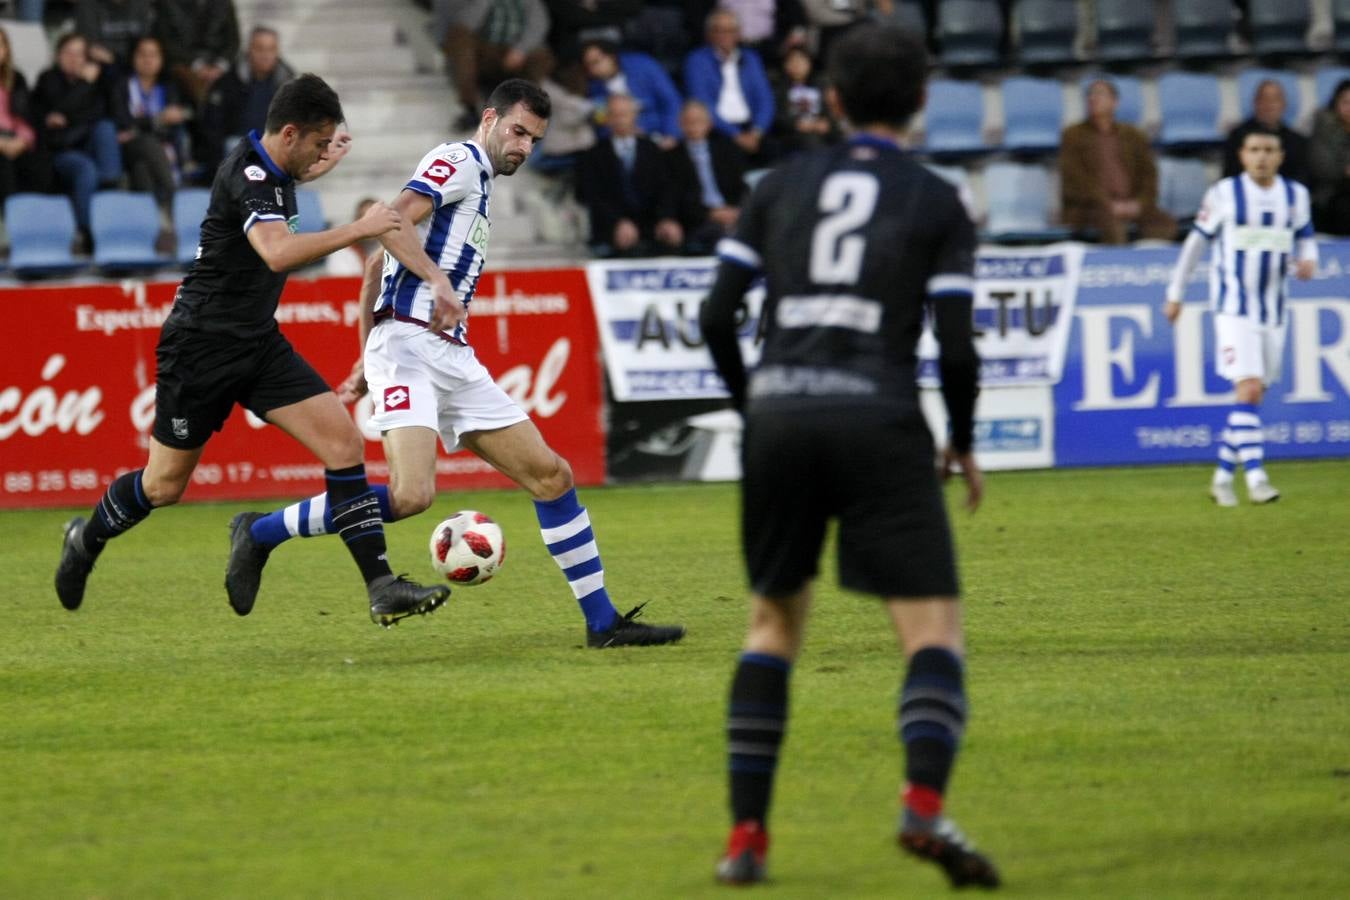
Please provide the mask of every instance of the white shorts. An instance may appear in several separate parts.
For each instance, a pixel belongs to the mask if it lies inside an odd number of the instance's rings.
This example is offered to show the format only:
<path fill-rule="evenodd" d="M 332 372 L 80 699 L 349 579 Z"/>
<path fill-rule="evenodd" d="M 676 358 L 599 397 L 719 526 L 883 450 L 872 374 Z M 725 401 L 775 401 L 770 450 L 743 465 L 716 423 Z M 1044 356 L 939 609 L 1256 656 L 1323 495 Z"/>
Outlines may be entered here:
<path fill-rule="evenodd" d="M 498 386 L 484 366 L 477 359 L 472 348 L 447 341 L 417 324 L 388 320 L 377 324 L 370 332 L 364 354 L 365 375 L 375 407 L 369 423 L 382 432 L 402 427 L 421 426 L 437 430 L 448 453 L 459 449 L 461 436 L 470 432 L 503 428 L 529 419 L 519 406 Z"/>
<path fill-rule="evenodd" d="M 1216 372 L 1233 383 L 1250 378 L 1259 378 L 1266 386 L 1274 383 L 1280 377 L 1286 333 L 1286 325 L 1263 325 L 1245 317 L 1226 314 L 1214 314 Z"/>

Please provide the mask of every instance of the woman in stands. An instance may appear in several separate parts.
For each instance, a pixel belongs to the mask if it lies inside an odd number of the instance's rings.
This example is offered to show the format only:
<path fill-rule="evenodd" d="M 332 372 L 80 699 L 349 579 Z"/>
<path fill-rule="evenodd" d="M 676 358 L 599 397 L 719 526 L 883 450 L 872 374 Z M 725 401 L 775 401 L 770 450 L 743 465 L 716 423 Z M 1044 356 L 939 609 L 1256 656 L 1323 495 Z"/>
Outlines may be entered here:
<path fill-rule="evenodd" d="M 52 179 L 51 163 L 39 151 L 36 134 L 29 120 L 29 87 L 22 73 L 14 68 L 8 33 L 0 26 L 0 204 L 21 186 L 26 191 L 42 191 L 48 188 Z"/>
<path fill-rule="evenodd" d="M 116 90 L 115 112 L 124 163 L 132 190 L 154 192 L 164 223 L 160 241 L 172 245 L 171 203 L 180 173 L 179 163 L 185 148 L 185 134 L 183 124 L 189 116 L 189 109 L 181 103 L 176 85 L 164 74 L 164 54 L 160 42 L 153 36 L 143 36 L 134 43 L 131 60 L 132 72 Z M 167 252 L 172 246 L 158 248 Z"/>
<path fill-rule="evenodd" d="M 1311 188 L 1314 221 L 1317 231 L 1337 235 L 1350 235 L 1350 79 L 1345 79 L 1337 85 L 1326 108 L 1318 112 L 1310 145 L 1311 165 L 1313 176 Z"/>

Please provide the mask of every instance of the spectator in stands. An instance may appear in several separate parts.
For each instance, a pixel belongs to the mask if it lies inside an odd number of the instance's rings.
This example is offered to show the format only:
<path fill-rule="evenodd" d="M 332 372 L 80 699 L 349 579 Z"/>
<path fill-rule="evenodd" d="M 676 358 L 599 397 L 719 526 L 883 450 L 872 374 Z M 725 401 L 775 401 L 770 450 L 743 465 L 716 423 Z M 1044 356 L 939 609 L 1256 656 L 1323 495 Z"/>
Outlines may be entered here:
<path fill-rule="evenodd" d="M 596 144 L 596 129 L 593 123 L 598 118 L 596 104 L 588 98 L 564 85 L 546 78 L 540 85 L 549 94 L 552 110 L 548 128 L 542 141 L 537 146 L 527 162 L 537 171 L 550 174 L 572 172 L 583 153 Z"/>
<path fill-rule="evenodd" d="M 1310 147 L 1312 178 L 1311 191 L 1315 226 L 1318 231 L 1335 235 L 1350 235 L 1350 78 L 1337 84 L 1326 108 L 1318 112 Z"/>
<path fill-rule="evenodd" d="M 20 188 L 26 191 L 44 191 L 51 185 L 52 173 L 50 160 L 39 150 L 36 131 L 30 119 L 30 92 L 24 75 L 14 67 L 8 33 L 0 26 L 0 210 L 5 199 Z"/>
<path fill-rule="evenodd" d="M 118 185 L 122 175 L 122 160 L 113 113 L 111 84 L 106 69 L 88 58 L 86 38 L 73 32 L 63 36 L 56 45 L 56 63 L 39 77 L 33 96 L 34 118 L 39 126 L 39 142 L 52 155 L 54 171 L 71 196 L 82 245 L 88 241 L 92 195 L 98 188 Z"/>
<path fill-rule="evenodd" d="M 675 196 L 664 155 L 654 142 L 637 132 L 638 106 L 633 97 L 615 92 L 607 98 L 608 136 L 582 155 L 577 166 L 577 195 L 589 213 L 592 251 L 598 256 L 638 256 L 650 254 L 653 250 L 678 251 L 683 242 L 683 231 L 675 217 Z"/>
<path fill-rule="evenodd" d="M 179 178 L 179 163 L 186 149 L 186 136 L 183 124 L 189 117 L 191 111 L 182 103 L 176 85 L 164 74 L 164 54 L 157 38 L 146 34 L 135 43 L 132 58 L 133 73 L 121 79 L 114 93 L 114 110 L 118 125 L 118 139 L 122 146 L 122 155 L 132 190 L 152 192 L 160 208 L 164 229 L 160 237 L 162 252 L 171 252 L 173 244 L 172 200 Z"/>
<path fill-rule="evenodd" d="M 803 47 L 793 47 L 788 50 L 783 59 L 783 77 L 779 80 L 775 89 L 776 115 L 773 134 L 783 153 L 787 154 L 823 146 L 838 139 L 840 133 L 837 124 L 830 115 L 825 103 L 823 85 L 813 72 L 813 59 Z"/>
<path fill-rule="evenodd" d="M 251 30 L 244 59 L 219 78 L 210 88 L 203 106 L 194 153 L 199 170 L 208 178 L 212 178 L 224 155 L 232 145 L 253 130 L 263 133 L 268 107 L 280 86 L 295 77 L 295 73 L 281 58 L 278 34 L 274 29 L 260 25 Z"/>
<path fill-rule="evenodd" d="M 1133 228 L 1139 238 L 1174 240 L 1177 234 L 1177 221 L 1157 206 L 1157 165 L 1145 133 L 1114 118 L 1118 104 L 1117 88 L 1105 79 L 1092 82 L 1087 91 L 1087 120 L 1064 130 L 1061 138 L 1060 161 L 1061 191 L 1064 223 L 1074 229 L 1096 237 L 1105 244 L 1124 244 Z"/>
<path fill-rule="evenodd" d="M 1276 80 L 1263 80 L 1257 85 L 1253 99 L 1252 116 L 1232 129 L 1227 138 L 1224 151 L 1223 176 L 1228 177 L 1240 174 L 1243 170 L 1238 154 L 1246 135 L 1259 128 L 1273 130 L 1279 133 L 1284 160 L 1279 170 L 1280 175 L 1308 186 L 1310 176 L 1308 153 L 1308 141 L 1305 136 L 1285 125 L 1283 119 L 1287 105 L 1283 86 Z"/>
<path fill-rule="evenodd" d="M 678 118 L 682 99 L 670 78 L 656 60 L 645 54 L 633 52 L 620 52 L 618 46 L 608 41 L 589 41 L 582 47 L 582 62 L 589 79 L 587 95 L 598 105 L 605 103 L 607 97 L 615 93 L 628 94 L 636 100 L 639 108 L 637 123 L 638 130 L 665 150 L 677 144 L 679 132 Z"/>
<path fill-rule="evenodd" d="M 442 45 L 455 89 L 464 108 L 452 127 L 462 131 L 477 129 L 482 113 L 482 85 L 513 77 L 522 77 L 539 83 L 553 70 L 553 55 L 545 44 L 550 24 L 549 13 L 542 0 L 437 0 L 437 22 L 443 23 Z"/>
<path fill-rule="evenodd" d="M 685 60 L 684 79 L 687 95 L 702 102 L 711 115 L 715 129 L 728 136 L 758 165 L 772 157 L 766 144 L 766 135 L 772 125 L 775 113 L 773 92 L 761 60 L 755 51 L 739 46 L 740 27 L 736 15 L 718 8 L 707 17 L 705 28 L 706 44 L 692 51 Z"/>
<path fill-rule="evenodd" d="M 617 45 L 623 45 L 629 23 L 644 12 L 646 7 L 654 5 L 635 0 L 547 0 L 551 24 L 548 41 L 556 63 L 555 78 L 571 92 L 584 94 L 587 80 L 581 61 L 581 47 L 586 42 L 596 40 L 608 41 Z"/>
<path fill-rule="evenodd" d="M 371 253 L 381 249 L 378 238 L 369 238 L 357 242 L 328 255 L 324 260 L 324 274 L 332 276 L 360 276 L 364 274 L 365 264 Z M 366 197 L 357 202 L 352 221 L 358 221 L 363 217 L 371 205 L 379 202 L 376 198 Z"/>
<path fill-rule="evenodd" d="M 158 0 L 155 30 L 166 53 L 168 68 L 197 107 L 203 103 L 210 87 L 232 66 L 240 51 L 240 33 L 233 0 Z"/>
<path fill-rule="evenodd" d="M 828 54 L 833 41 L 859 22 L 868 19 L 868 0 L 801 0 L 806 22 L 815 35 L 815 51 L 821 60 L 828 59 Z"/>
<path fill-rule="evenodd" d="M 732 232 L 739 217 L 740 205 L 746 192 L 746 159 L 736 143 L 714 129 L 710 111 L 701 101 L 690 99 L 684 104 L 680 119 L 683 140 L 679 146 L 669 152 L 672 185 L 679 205 L 679 221 L 685 232 L 685 251 L 696 254 L 711 253 L 717 241 Z"/>
<path fill-rule="evenodd" d="M 808 20 L 801 0 L 702 0 L 696 4 L 705 16 L 715 8 L 725 9 L 735 15 L 739 24 L 741 45 L 757 52 L 768 71 L 776 71 L 789 48 L 796 47 L 806 48 Z"/>
<path fill-rule="evenodd" d="M 132 50 L 136 39 L 150 33 L 154 17 L 153 0 L 79 0 L 76 6 L 75 30 L 89 38 L 89 57 L 102 65 L 111 66 L 124 73 L 130 71 Z"/>

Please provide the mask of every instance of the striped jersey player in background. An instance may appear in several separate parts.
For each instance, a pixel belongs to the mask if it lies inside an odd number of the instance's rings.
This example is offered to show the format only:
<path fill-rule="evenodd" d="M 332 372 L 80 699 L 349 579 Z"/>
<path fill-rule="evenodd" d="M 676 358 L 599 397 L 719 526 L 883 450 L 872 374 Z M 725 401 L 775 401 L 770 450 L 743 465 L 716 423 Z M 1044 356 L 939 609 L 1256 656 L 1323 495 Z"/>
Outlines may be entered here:
<path fill-rule="evenodd" d="M 1259 409 L 1266 387 L 1280 376 L 1288 318 L 1288 279 L 1291 272 L 1303 281 L 1312 277 L 1318 264 L 1307 188 L 1278 174 L 1283 157 L 1279 131 L 1258 127 L 1247 134 L 1238 153 L 1244 172 L 1220 181 L 1210 188 L 1184 245 L 1166 293 L 1164 314 L 1174 324 L 1180 315 L 1185 286 L 1206 245 L 1214 240 L 1210 278 L 1210 303 L 1214 316 L 1216 372 L 1234 384 L 1236 401 L 1227 418 L 1209 493 L 1220 506 L 1236 507 L 1235 470 L 1242 463 L 1249 500 L 1260 505 L 1280 498 L 1263 467 L 1264 447 Z"/>
<path fill-rule="evenodd" d="M 838 518 L 839 583 L 883 600 L 907 664 L 900 693 L 898 735 L 904 748 L 905 774 L 898 839 L 904 850 L 941 867 L 954 885 L 998 886 L 998 871 L 943 814 L 945 793 L 966 719 L 961 609 L 954 550 L 935 462 L 935 443 L 919 407 L 916 348 L 927 313 L 933 316 L 944 400 L 952 426 L 941 469 L 965 476 L 969 509 L 979 505 L 982 479 L 971 449 L 979 363 L 971 335 L 976 231 L 954 188 L 912 159 L 899 145 L 908 121 L 922 105 L 928 58 L 921 38 L 887 28 L 859 25 L 835 43 L 829 66 L 829 101 L 857 130 L 845 145 L 795 155 L 761 180 L 739 221 L 735 237 L 719 243 L 721 263 L 700 319 L 709 350 L 746 422 L 743 441 L 742 540 L 751 586 L 751 625 L 731 683 L 727 733 L 732 829 L 716 877 L 732 885 L 763 881 L 768 844 L 767 814 L 788 716 L 789 675 L 801 645 L 827 522 Z M 747 378 L 736 335 L 737 310 L 747 289 L 762 271 L 765 281 L 763 354 Z"/>
<path fill-rule="evenodd" d="M 468 343 L 467 313 L 484 265 L 490 227 L 489 202 L 494 177 L 515 173 L 545 133 L 552 107 L 548 94 L 532 82 L 512 78 L 494 89 L 473 140 L 443 143 L 427 153 L 393 205 L 404 223 L 381 238 L 386 254 L 370 259 L 362 289 L 361 343 L 365 354 L 338 394 L 350 402 L 370 390 L 374 400 L 373 425 L 382 431 L 391 484 L 377 487 L 385 521 L 396 521 L 423 511 L 434 502 L 438 435 L 448 453 L 465 447 L 531 493 L 544 540 L 584 613 L 589 647 L 663 644 L 680 640 L 685 629 L 634 621 L 641 606 L 619 616 L 607 592 L 603 567 L 587 511 L 579 502 L 568 462 L 549 447 L 534 423 L 494 381 Z M 322 495 L 269 514 L 247 513 L 249 526 L 231 556 L 231 570 L 239 573 L 235 588 L 252 603 L 269 552 L 291 536 L 315 536 L 331 530 Z"/>

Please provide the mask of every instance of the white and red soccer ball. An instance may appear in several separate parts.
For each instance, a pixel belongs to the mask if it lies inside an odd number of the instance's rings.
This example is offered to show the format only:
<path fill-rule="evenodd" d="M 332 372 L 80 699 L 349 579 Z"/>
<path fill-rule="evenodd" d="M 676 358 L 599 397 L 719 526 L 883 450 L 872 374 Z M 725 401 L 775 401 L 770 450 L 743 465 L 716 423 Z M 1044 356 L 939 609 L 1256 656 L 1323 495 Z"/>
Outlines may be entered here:
<path fill-rule="evenodd" d="M 465 586 L 481 584 L 489 580 L 499 569 L 504 559 L 505 543 L 501 527 L 484 513 L 471 510 L 462 510 L 452 515 L 436 526 L 430 538 L 430 551 L 433 567 L 450 582 Z"/>

